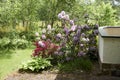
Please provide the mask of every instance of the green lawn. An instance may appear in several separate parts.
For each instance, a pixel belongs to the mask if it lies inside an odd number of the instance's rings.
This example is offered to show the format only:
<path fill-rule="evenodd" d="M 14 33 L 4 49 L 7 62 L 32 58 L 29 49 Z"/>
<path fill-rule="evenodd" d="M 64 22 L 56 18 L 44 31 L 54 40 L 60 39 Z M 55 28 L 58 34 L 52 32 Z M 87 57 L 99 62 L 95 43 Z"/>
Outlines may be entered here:
<path fill-rule="evenodd" d="M 15 71 L 18 70 L 21 63 L 29 59 L 30 59 L 30 55 L 32 54 L 32 50 L 34 49 L 25 49 L 23 50 L 16 50 L 8 52 L 9 51 L 5 52 L 7 51 L 0 51 L 0 80 L 3 80 L 3 78 Z"/>

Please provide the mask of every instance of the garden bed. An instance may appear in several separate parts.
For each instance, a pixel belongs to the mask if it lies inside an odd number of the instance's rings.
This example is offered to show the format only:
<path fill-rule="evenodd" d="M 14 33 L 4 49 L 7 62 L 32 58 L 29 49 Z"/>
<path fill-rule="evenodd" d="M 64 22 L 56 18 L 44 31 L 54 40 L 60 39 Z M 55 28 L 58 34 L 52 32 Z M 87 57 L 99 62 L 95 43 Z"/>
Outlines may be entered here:
<path fill-rule="evenodd" d="M 109 72 L 107 71 L 103 72 L 105 73 L 100 73 L 99 67 L 98 63 L 94 63 L 94 66 L 92 71 L 90 72 L 85 72 L 81 70 L 69 72 L 62 72 L 58 70 L 50 71 L 44 71 L 36 73 L 32 72 L 18 72 L 18 71 L 13 73 L 13 74 L 6 76 L 8 77 L 4 80 L 120 80 L 120 77 L 109 75 Z"/>

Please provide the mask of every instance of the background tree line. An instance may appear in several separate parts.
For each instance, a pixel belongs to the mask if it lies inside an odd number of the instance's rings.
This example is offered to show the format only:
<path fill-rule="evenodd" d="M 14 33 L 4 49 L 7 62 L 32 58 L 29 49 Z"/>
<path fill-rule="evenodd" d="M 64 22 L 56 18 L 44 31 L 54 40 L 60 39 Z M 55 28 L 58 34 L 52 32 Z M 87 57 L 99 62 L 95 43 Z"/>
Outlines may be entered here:
<path fill-rule="evenodd" d="M 90 23 L 90 24 L 95 23 L 99 24 L 101 26 L 105 26 L 105 25 L 109 26 L 113 26 L 118 25 L 120 24 L 120 0 L 0 0 L 0 27 L 6 27 L 10 28 L 10 27 L 14 29 L 16 26 L 21 24 L 21 26 L 26 27 L 26 31 L 28 29 L 33 29 L 36 25 L 36 23 L 41 22 L 45 23 L 46 25 L 49 24 L 53 25 L 57 20 L 57 14 L 61 11 L 63 10 L 69 13 L 69 12 L 72 14 L 70 14 L 74 20 L 78 20 L 80 25 L 81 24 Z M 37 26 L 39 26 L 38 23 Z"/>

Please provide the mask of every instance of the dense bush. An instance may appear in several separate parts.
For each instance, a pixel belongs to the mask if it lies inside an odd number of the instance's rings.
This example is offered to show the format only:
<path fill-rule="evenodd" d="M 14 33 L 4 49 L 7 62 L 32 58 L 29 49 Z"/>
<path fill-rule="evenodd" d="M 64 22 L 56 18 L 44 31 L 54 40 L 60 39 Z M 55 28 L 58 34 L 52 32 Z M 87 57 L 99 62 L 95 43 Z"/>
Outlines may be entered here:
<path fill-rule="evenodd" d="M 0 49 L 7 49 L 11 46 L 9 46 L 10 42 L 11 42 L 9 38 L 3 37 L 5 38 L 0 39 Z"/>
<path fill-rule="evenodd" d="M 58 14 L 58 16 L 61 21 L 61 24 L 63 25 L 59 25 L 53 29 L 49 24 L 47 27 L 47 29 L 43 29 L 43 31 L 41 37 L 42 40 L 46 40 L 48 39 L 55 43 L 59 45 L 60 49 L 59 50 L 54 52 L 54 56 L 55 56 L 59 58 L 63 61 L 63 60 L 66 61 L 66 58 L 72 59 L 78 57 L 85 56 L 83 55 L 88 55 L 92 57 L 97 57 L 97 40 L 98 30 L 97 30 L 99 26 L 96 23 L 95 25 L 93 24 L 78 25 L 75 24 L 77 23 L 73 20 L 70 20 L 68 13 L 67 15 L 63 10 L 62 12 Z M 60 57 L 57 56 L 62 56 Z"/>
<path fill-rule="evenodd" d="M 0 41 L 0 49 L 4 49 L 3 50 L 5 49 L 10 50 L 8 49 L 13 49 L 18 48 L 23 49 L 27 47 L 28 47 L 28 43 L 29 43 L 27 40 L 23 39 L 12 39 L 5 37 L 3 38 L 1 38 Z"/>
<path fill-rule="evenodd" d="M 76 63 L 75 64 L 73 67 L 76 68 L 77 64 L 82 64 L 81 65 L 81 69 L 84 68 L 84 70 L 90 70 L 91 66 L 91 64 L 88 58 L 88 56 L 92 59 L 94 59 L 94 56 L 97 60 L 97 43 L 98 27 L 99 27 L 96 23 L 94 26 L 94 24 L 76 25 L 76 22 L 74 20 L 70 19 L 69 15 L 64 12 L 66 11 L 63 11 L 58 14 L 58 18 L 59 18 L 61 22 L 61 26 L 59 23 L 56 27 L 52 28 L 51 25 L 49 25 L 40 32 L 40 35 L 37 31 L 35 34 L 37 39 L 36 40 L 35 44 L 34 44 L 36 47 L 33 52 L 32 57 L 35 57 L 36 59 L 40 57 L 41 59 L 45 59 L 51 56 L 52 58 L 52 60 L 50 60 L 52 65 L 61 64 L 65 64 L 70 62 L 70 64 Z M 37 67 L 33 66 L 33 71 Z M 29 63 L 24 64 L 27 66 L 29 66 Z M 79 60 L 83 61 L 83 62 L 79 63 Z M 32 65 L 36 65 L 35 61 Z M 83 64 L 84 61 L 85 60 L 86 60 L 85 64 Z M 83 57 L 84 59 L 82 59 Z M 24 67 L 23 68 L 24 70 Z"/>
<path fill-rule="evenodd" d="M 30 32 L 26 31 L 21 31 L 19 32 L 15 30 L 10 30 L 12 31 L 6 31 L 0 32 L 2 35 L 0 35 L 0 48 L 3 49 L 16 49 L 14 48 L 24 49 L 28 47 L 32 44 L 33 41 L 35 41 L 35 37 L 34 33 L 33 35 L 34 31 L 28 31 Z"/>

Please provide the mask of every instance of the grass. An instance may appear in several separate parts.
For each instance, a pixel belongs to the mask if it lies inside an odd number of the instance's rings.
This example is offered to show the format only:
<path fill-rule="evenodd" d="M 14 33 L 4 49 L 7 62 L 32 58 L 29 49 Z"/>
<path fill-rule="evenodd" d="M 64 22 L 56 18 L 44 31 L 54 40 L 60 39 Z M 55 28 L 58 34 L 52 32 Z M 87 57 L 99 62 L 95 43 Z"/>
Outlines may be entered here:
<path fill-rule="evenodd" d="M 6 51 L 0 51 L 0 80 L 2 80 L 8 75 L 13 72 L 18 70 L 20 65 L 21 65 L 21 63 L 29 59 L 30 59 L 30 55 L 32 54 L 32 50 L 34 49 L 25 49 L 23 50 Z"/>
<path fill-rule="evenodd" d="M 62 64 L 58 64 L 58 67 L 61 72 L 63 71 L 64 72 L 72 72 L 77 70 L 81 70 L 86 71 L 88 72 L 92 70 L 92 63 L 89 59 L 85 58 L 76 58 L 75 60 L 67 62 L 67 63 Z"/>

